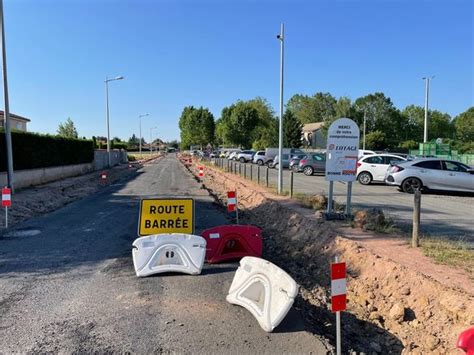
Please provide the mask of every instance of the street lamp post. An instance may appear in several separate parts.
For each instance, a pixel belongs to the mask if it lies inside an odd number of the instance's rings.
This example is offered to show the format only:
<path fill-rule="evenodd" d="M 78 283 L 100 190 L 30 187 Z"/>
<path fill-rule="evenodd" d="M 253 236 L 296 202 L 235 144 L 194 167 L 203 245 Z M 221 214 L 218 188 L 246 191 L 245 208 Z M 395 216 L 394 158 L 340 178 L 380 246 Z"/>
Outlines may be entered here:
<path fill-rule="evenodd" d="M 151 127 L 150 130 L 150 155 L 151 155 L 153 151 L 152 146 L 152 141 L 153 143 L 152 136 L 152 131 L 153 129 L 157 129 L 156 125 L 155 127 Z"/>
<path fill-rule="evenodd" d="M 108 165 L 109 169 L 111 166 L 110 145 L 110 135 L 109 114 L 109 107 L 108 88 L 108 84 L 110 81 L 121 80 L 125 78 L 122 76 L 118 76 L 109 80 L 106 76 L 105 84 L 106 96 L 106 114 L 107 134 L 107 147 Z"/>
<path fill-rule="evenodd" d="M 364 111 L 363 129 L 363 150 L 365 150 L 366 144 L 366 111 Z"/>
<path fill-rule="evenodd" d="M 14 189 L 13 160 L 12 147 L 11 130 L 11 126 L 9 108 L 9 102 L 8 87 L 7 74 L 6 51 L 5 29 L 4 26 L 3 1 L 4 0 L 0 0 L 0 21 L 2 53 L 3 73 L 4 102 L 5 107 L 4 112 L 5 131 L 7 158 L 7 179 L 8 185 L 13 191 Z"/>
<path fill-rule="evenodd" d="M 424 127 L 424 131 L 423 142 L 426 143 L 428 142 L 428 108 L 429 92 L 429 88 L 430 80 L 434 78 L 434 76 L 430 76 L 432 77 L 425 77 L 421 78 L 425 81 L 425 108 Z"/>
<path fill-rule="evenodd" d="M 140 159 L 142 159 L 142 135 L 141 122 L 141 118 L 144 117 L 149 116 L 148 112 L 147 114 L 139 115 L 139 132 L 140 136 L 139 141 L 139 149 Z"/>
<path fill-rule="evenodd" d="M 282 194 L 283 176 L 283 163 L 282 159 L 283 139 L 283 91 L 284 85 L 283 87 L 284 79 L 284 25 L 282 22 L 281 26 L 281 30 L 279 35 L 277 35 L 277 39 L 279 39 L 281 45 L 280 56 L 280 101 L 279 124 L 279 145 L 278 156 L 279 160 L 278 169 L 278 194 Z"/>

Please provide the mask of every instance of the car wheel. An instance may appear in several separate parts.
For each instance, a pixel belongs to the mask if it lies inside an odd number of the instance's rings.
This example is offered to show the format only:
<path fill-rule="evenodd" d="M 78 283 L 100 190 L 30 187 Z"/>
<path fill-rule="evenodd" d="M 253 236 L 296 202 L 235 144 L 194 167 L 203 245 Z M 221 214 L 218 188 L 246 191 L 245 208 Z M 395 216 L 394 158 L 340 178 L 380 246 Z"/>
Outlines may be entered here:
<path fill-rule="evenodd" d="M 312 176 L 314 172 L 314 170 L 311 166 L 307 166 L 303 168 L 303 173 L 307 176 Z"/>
<path fill-rule="evenodd" d="M 404 180 L 401 186 L 403 191 L 411 194 L 415 192 L 415 190 L 421 190 L 422 188 L 422 184 L 421 180 L 417 178 L 412 177 L 405 180 Z"/>
<path fill-rule="evenodd" d="M 267 161 L 266 165 L 267 163 L 267 166 L 271 167 L 273 163 L 272 159 L 271 161 L 270 159 L 269 161 Z"/>
<path fill-rule="evenodd" d="M 368 172 L 361 172 L 358 176 L 358 180 L 360 184 L 365 185 L 369 185 L 372 181 L 372 175 Z"/>
<path fill-rule="evenodd" d="M 238 160 L 242 163 L 245 163 L 245 159 L 242 157 Z"/>
<path fill-rule="evenodd" d="M 296 172 L 294 173 L 298 172 L 298 166 L 297 165 L 293 165 L 292 168 L 293 172 Z"/>
<path fill-rule="evenodd" d="M 263 160 L 258 160 L 257 163 L 259 166 L 263 166 L 264 165 Z"/>

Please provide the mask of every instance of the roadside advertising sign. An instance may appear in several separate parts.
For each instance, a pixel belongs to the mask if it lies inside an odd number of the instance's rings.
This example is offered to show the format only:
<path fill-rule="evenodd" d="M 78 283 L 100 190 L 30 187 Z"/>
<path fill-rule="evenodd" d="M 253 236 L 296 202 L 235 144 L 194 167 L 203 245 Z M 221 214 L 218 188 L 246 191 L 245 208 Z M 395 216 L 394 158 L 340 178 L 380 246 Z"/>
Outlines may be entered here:
<path fill-rule="evenodd" d="M 359 140 L 359 129 L 356 123 L 352 120 L 348 118 L 340 118 L 333 122 L 329 128 L 328 133 L 326 157 L 326 181 L 356 181 Z"/>
<path fill-rule="evenodd" d="M 143 236 L 155 234 L 172 233 L 194 234 L 194 200 L 190 198 L 186 199 L 177 199 L 167 198 L 165 199 L 141 199 L 138 229 L 138 235 Z"/>

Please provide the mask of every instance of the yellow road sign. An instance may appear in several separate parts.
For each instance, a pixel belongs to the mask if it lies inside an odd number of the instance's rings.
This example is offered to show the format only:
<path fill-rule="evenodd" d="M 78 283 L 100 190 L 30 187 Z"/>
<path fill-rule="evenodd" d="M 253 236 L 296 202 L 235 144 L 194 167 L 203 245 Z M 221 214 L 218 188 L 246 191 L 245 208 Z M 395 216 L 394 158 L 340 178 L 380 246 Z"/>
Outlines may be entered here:
<path fill-rule="evenodd" d="M 141 200 L 138 230 L 138 235 L 142 236 L 154 234 L 171 233 L 177 233 L 194 234 L 194 200 L 190 198 L 188 199 L 168 199 L 145 199 Z"/>

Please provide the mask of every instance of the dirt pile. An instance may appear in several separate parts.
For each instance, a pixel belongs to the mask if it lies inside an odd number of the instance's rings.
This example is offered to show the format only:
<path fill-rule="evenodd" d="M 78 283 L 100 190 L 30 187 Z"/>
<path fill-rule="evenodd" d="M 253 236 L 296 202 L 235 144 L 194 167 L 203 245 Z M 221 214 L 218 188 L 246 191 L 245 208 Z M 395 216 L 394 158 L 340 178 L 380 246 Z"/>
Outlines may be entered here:
<path fill-rule="evenodd" d="M 12 197 L 12 206 L 9 210 L 9 226 L 10 226 L 33 217 L 53 211 L 67 204 L 91 194 L 124 178 L 136 173 L 136 170 L 142 165 L 133 163 L 130 168 L 128 164 L 120 165 L 108 170 L 104 170 L 107 174 L 107 180 L 102 180 L 99 171 L 79 176 L 68 178 L 38 186 L 32 187 L 17 191 Z M 4 213 L 0 213 L 0 225 L 5 226 L 5 217 Z"/>
<path fill-rule="evenodd" d="M 458 334 L 474 322 L 474 296 L 458 289 L 450 288 L 416 271 L 379 256 L 356 242 L 337 236 L 331 224 L 315 217 L 312 210 L 301 208 L 286 199 L 271 195 L 258 186 L 237 177 L 209 167 L 205 172 L 204 185 L 218 200 L 225 204 L 227 190 L 237 190 L 242 221 L 257 225 L 264 229 L 264 258 L 273 261 L 290 273 L 301 286 L 300 293 L 296 306 L 303 309 L 309 327 L 317 334 L 323 334 L 333 342 L 335 331 L 334 316 L 330 311 L 330 294 L 329 263 L 337 253 L 348 264 L 348 310 L 342 314 L 343 334 L 347 350 L 369 353 L 456 353 L 455 342 Z"/>

